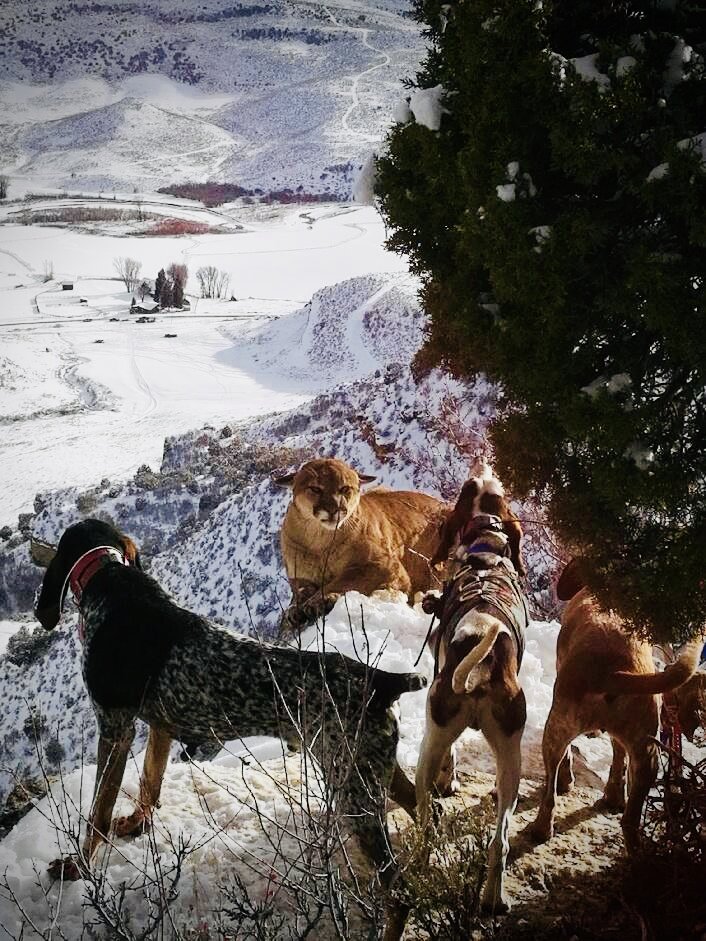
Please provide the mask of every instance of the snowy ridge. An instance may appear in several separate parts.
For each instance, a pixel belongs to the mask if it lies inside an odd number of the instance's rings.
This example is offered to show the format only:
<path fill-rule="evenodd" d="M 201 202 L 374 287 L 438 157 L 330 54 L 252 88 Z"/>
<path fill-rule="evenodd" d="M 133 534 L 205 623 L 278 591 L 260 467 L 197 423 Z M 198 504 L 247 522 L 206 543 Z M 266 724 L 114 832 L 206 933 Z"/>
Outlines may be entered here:
<path fill-rule="evenodd" d="M 368 376 L 391 363 L 408 363 L 422 344 L 424 319 L 416 298 L 418 282 L 407 274 L 382 274 L 356 278 L 319 290 L 303 309 L 263 330 L 258 330 L 248 343 L 240 340 L 242 353 L 268 371 L 287 376 L 296 381 L 305 381 L 307 387 L 327 388 L 343 375 L 350 381 Z"/>

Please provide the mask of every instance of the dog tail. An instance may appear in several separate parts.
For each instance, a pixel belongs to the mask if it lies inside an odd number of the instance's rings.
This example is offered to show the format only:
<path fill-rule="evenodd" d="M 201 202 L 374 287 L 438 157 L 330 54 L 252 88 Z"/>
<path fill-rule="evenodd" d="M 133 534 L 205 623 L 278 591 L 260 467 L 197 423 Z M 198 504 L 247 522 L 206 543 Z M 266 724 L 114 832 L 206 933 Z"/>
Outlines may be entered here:
<path fill-rule="evenodd" d="M 616 672 L 607 680 L 605 692 L 610 695 L 651 694 L 659 694 L 668 692 L 684 684 L 695 672 L 699 664 L 700 654 L 704 644 L 704 637 L 698 637 L 688 642 L 677 660 L 663 671 L 650 674 L 644 674 L 624 672 Z"/>
<path fill-rule="evenodd" d="M 467 681 L 471 673 L 491 651 L 499 635 L 504 628 L 500 622 L 496 620 L 488 630 L 481 638 L 479 642 L 463 659 L 456 668 L 452 677 L 452 688 L 455 693 L 459 694 L 467 691 Z"/>
<path fill-rule="evenodd" d="M 384 708 L 388 708 L 404 693 L 420 690 L 427 685 L 427 678 L 421 673 L 392 673 L 381 669 L 377 669 L 373 672 L 371 681 L 374 693 L 375 703 Z"/>

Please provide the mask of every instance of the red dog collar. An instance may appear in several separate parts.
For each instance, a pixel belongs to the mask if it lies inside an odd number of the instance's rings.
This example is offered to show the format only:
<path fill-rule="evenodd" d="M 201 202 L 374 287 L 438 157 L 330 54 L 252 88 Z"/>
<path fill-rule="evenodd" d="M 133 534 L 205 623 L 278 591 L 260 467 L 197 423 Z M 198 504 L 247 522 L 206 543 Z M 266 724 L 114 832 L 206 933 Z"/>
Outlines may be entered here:
<path fill-rule="evenodd" d="M 68 577 L 69 584 L 76 604 L 80 605 L 83 592 L 93 575 L 109 561 L 118 562 L 124 565 L 130 565 L 119 550 L 111 546 L 100 546 L 84 554 L 73 566 Z"/>

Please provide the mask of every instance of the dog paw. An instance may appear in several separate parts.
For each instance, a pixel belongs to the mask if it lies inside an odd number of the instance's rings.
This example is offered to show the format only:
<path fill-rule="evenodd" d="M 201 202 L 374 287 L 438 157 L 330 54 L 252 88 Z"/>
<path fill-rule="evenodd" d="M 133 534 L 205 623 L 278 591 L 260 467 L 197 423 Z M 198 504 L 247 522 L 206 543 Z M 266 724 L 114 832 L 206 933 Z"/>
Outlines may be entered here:
<path fill-rule="evenodd" d="M 616 792 L 610 792 L 606 790 L 604 794 L 594 805 L 597 810 L 604 812 L 622 812 L 625 808 L 625 796 Z"/>
<path fill-rule="evenodd" d="M 527 833 L 532 842 L 538 844 L 546 842 L 552 838 L 553 834 L 553 828 L 551 824 L 548 826 L 545 824 L 538 821 L 528 827 Z"/>
<path fill-rule="evenodd" d="M 116 818 L 113 822 L 113 831 L 116 837 L 120 838 L 135 837 L 147 832 L 151 827 L 151 819 L 140 810 L 136 810 L 132 815 Z"/>
<path fill-rule="evenodd" d="M 77 857 L 70 856 L 68 857 L 58 858 L 51 862 L 47 870 L 49 875 L 53 880 L 66 882 L 71 881 L 76 881 L 84 878 L 84 869 L 83 865 Z"/>
<path fill-rule="evenodd" d="M 501 897 L 494 897 L 492 893 L 486 898 L 482 898 L 480 906 L 481 914 L 488 917 L 504 915 L 509 912 L 511 907 L 509 902 Z"/>

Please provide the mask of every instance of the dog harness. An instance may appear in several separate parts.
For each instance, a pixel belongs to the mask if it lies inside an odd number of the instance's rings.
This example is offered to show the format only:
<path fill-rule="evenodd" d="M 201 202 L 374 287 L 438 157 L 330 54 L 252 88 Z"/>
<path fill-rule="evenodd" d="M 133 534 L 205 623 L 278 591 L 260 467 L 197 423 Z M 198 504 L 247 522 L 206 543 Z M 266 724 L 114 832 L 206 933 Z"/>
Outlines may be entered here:
<path fill-rule="evenodd" d="M 93 576 L 108 563 L 117 562 L 123 565 L 129 565 L 128 561 L 120 551 L 112 546 L 99 546 L 83 554 L 74 564 L 67 575 L 60 596 L 62 609 L 65 598 L 67 583 L 71 590 L 75 602 L 80 610 L 81 599 L 86 587 Z M 81 644 L 85 641 L 85 624 L 83 616 L 79 609 L 78 631 Z"/>
<path fill-rule="evenodd" d="M 440 621 L 435 644 L 435 676 L 438 671 L 439 653 L 442 637 L 450 639 L 461 619 L 468 613 L 481 605 L 491 609 L 493 614 L 508 628 L 515 644 L 518 670 L 522 662 L 525 646 L 525 633 L 530 617 L 527 603 L 519 583 L 519 577 L 509 557 L 509 548 L 506 544 L 504 554 L 499 554 L 498 549 L 483 539 L 483 532 L 492 533 L 495 541 L 501 536 L 506 543 L 506 537 L 502 529 L 502 521 L 496 516 L 480 515 L 473 518 L 464 532 L 461 545 L 455 555 L 461 566 L 456 574 L 446 582 L 442 596 L 435 601 L 433 609 Z"/>

